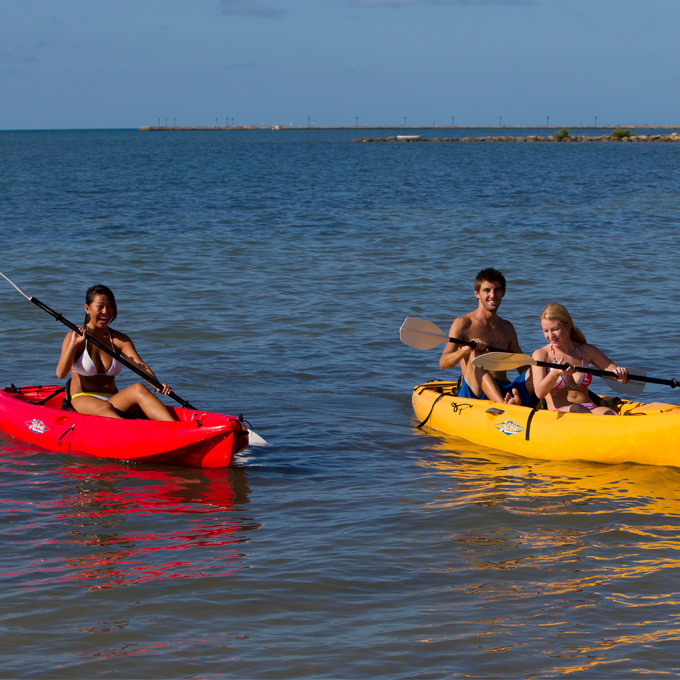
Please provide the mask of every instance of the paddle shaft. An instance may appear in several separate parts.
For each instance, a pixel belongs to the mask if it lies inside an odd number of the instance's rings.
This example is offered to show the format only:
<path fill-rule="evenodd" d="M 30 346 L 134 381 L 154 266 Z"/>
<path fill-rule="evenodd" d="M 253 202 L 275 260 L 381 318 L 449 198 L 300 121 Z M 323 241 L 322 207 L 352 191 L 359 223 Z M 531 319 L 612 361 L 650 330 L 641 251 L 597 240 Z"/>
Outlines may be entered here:
<path fill-rule="evenodd" d="M 628 374 L 629 380 L 646 382 L 667 385 L 673 388 L 680 386 L 680 382 L 675 379 L 668 379 L 658 378 Z M 618 378 L 617 374 L 613 372 L 595 368 L 585 368 L 577 367 L 580 372 L 589 373 L 596 376 Z M 526 365 L 530 364 L 548 368 L 557 368 L 564 370 L 570 367 L 570 364 L 559 364 L 546 362 L 535 360 L 527 356 L 528 361 Z M 448 341 L 453 343 L 467 345 L 474 349 L 478 344 L 474 341 L 468 341 L 449 337 Z M 502 350 L 491 346 L 487 346 L 487 351 L 492 352 L 500 352 L 507 353 L 509 350 Z"/>
<path fill-rule="evenodd" d="M 476 342 L 450 337 L 445 334 L 434 324 L 426 320 L 412 317 L 407 317 L 400 331 L 401 341 L 408 345 L 420 349 L 430 349 L 446 341 L 456 344 L 469 346 L 474 349 L 478 346 Z M 527 355 L 509 352 L 508 350 L 487 346 L 487 351 L 494 353 L 501 353 L 505 358 L 514 355 L 521 361 L 510 365 L 504 365 L 502 360 L 498 361 L 482 366 L 490 370 L 508 370 L 523 366 L 536 365 L 548 368 L 559 368 L 563 370 L 569 367 L 569 364 L 557 364 L 538 361 Z M 680 380 L 657 378 L 628 373 L 628 377 L 631 381 L 641 383 L 645 382 L 670 386 L 671 388 L 680 387 Z M 618 376 L 613 372 L 599 369 L 576 367 L 579 371 L 606 378 L 613 378 L 618 380 Z M 435 338 L 440 341 L 435 344 L 422 344 L 414 341 L 413 336 L 421 336 Z M 492 358 L 488 355 L 484 354 L 479 357 L 473 363 L 485 358 Z M 494 363 L 499 363 L 495 367 Z"/>
<path fill-rule="evenodd" d="M 627 379 L 632 381 L 645 382 L 666 385 L 675 388 L 680 386 L 680 382 L 675 379 L 667 379 L 636 375 L 628 373 Z M 617 374 L 612 371 L 586 367 L 578 367 L 577 365 L 576 370 L 580 372 L 587 373 L 597 376 L 618 378 Z M 558 364 L 531 359 L 531 364 L 551 369 L 558 368 L 564 370 L 572 366 L 569 364 Z"/>
<path fill-rule="evenodd" d="M 162 383 L 123 357 L 88 333 L 84 332 L 85 337 L 93 344 L 106 353 L 113 357 L 122 364 L 134 372 L 159 390 L 163 389 Z M 80 330 L 77 326 L 57 312 L 56 312 L 36 298 L 32 296 L 27 299 L 75 332 L 81 334 Z M 193 410 L 198 410 L 193 406 L 172 391 L 167 395 L 184 407 Z"/>
<path fill-rule="evenodd" d="M 445 339 L 449 342 L 457 344 L 469 346 L 473 349 L 477 348 L 478 343 L 475 341 L 469 341 L 461 339 L 449 337 Z M 502 352 L 506 353 L 509 351 L 507 349 L 503 349 L 497 348 L 491 346 L 487 346 L 487 351 L 494 352 Z"/>

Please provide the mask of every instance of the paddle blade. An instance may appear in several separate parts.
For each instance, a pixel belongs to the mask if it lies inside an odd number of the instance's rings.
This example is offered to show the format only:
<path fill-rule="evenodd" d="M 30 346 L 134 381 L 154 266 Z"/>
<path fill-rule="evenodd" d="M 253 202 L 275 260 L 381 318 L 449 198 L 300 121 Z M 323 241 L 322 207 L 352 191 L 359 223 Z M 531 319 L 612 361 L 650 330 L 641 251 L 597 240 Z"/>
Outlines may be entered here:
<path fill-rule="evenodd" d="M 30 300 L 31 298 L 18 286 L 8 277 L 1 272 L 0 271 L 0 276 L 6 280 L 11 285 L 23 296 L 27 299 Z"/>
<path fill-rule="evenodd" d="M 626 383 L 622 383 L 614 378 L 602 376 L 602 379 L 609 388 L 622 394 L 633 396 L 639 395 L 644 391 L 646 383 L 632 380 Z M 628 368 L 629 373 L 637 376 L 646 377 L 647 371 L 643 369 L 633 368 Z"/>
<path fill-rule="evenodd" d="M 431 349 L 447 341 L 449 337 L 443 333 L 440 328 L 433 323 L 424 319 L 412 317 L 407 317 L 400 328 L 400 340 L 405 344 L 411 347 L 424 350 Z"/>
<path fill-rule="evenodd" d="M 523 366 L 534 365 L 536 364 L 535 360 L 528 355 L 508 352 L 491 352 L 477 356 L 472 362 L 475 366 L 494 371 L 504 371 L 518 368 Z"/>
<path fill-rule="evenodd" d="M 249 437 L 249 446 L 263 446 L 269 444 L 266 440 L 252 430 L 248 429 Z"/>

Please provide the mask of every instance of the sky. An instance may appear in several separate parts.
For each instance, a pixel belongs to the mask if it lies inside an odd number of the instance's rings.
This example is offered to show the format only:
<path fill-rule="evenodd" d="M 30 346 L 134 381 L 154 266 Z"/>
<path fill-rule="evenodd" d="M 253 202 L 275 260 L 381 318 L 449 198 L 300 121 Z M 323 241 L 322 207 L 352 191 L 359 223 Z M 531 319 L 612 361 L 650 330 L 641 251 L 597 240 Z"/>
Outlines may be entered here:
<path fill-rule="evenodd" d="M 409 125 L 507 126 L 674 125 L 680 124 L 680 0 L 0 0 L 0 129 L 134 128 L 147 125 L 289 125 L 300 126 Z"/>

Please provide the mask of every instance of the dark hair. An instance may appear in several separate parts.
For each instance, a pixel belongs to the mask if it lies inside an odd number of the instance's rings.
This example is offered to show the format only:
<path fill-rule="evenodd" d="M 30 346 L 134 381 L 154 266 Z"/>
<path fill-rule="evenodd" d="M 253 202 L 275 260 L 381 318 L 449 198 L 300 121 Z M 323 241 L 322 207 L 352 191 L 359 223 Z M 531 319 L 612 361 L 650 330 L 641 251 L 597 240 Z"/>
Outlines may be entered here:
<path fill-rule="evenodd" d="M 501 272 L 493 268 L 485 268 L 478 273 L 475 279 L 474 286 L 475 291 L 478 292 L 481 288 L 482 282 L 497 282 L 501 284 L 503 295 L 506 291 L 506 282 L 505 278 Z"/>
<path fill-rule="evenodd" d="M 86 303 L 88 306 L 92 304 L 96 296 L 100 295 L 104 295 L 108 297 L 113 309 L 113 314 L 110 322 L 114 321 L 117 316 L 117 306 L 114 294 L 110 288 L 104 285 L 98 284 L 99 285 L 94 285 L 89 288 L 86 293 Z M 84 325 L 87 325 L 89 321 L 89 315 L 86 313 Z"/>

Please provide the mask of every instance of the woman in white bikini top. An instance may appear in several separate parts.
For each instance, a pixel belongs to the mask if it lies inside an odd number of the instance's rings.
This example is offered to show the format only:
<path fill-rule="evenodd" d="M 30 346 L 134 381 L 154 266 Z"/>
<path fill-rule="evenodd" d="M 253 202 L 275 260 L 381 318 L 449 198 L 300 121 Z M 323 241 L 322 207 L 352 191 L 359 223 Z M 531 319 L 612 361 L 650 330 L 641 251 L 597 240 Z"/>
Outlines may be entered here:
<path fill-rule="evenodd" d="M 72 370 L 80 376 L 95 376 L 102 375 L 108 377 L 115 377 L 122 371 L 122 364 L 113 356 L 111 366 L 104 373 L 100 373 L 99 370 L 92 359 L 88 351 L 88 344 L 86 341 L 84 350 L 80 356 L 73 362 Z M 113 348 L 113 339 L 112 341 L 110 330 L 107 328 L 110 346 Z"/>
<path fill-rule="evenodd" d="M 109 327 L 118 314 L 114 294 L 108 287 L 99 285 L 88 289 L 86 296 L 84 325 L 76 332 L 69 332 L 64 339 L 56 373 L 60 379 L 66 378 L 71 371 L 70 397 L 73 409 L 84 414 L 118 418 L 125 416 L 144 417 L 153 420 L 177 420 L 176 416 L 142 383 L 137 383 L 118 391 L 114 378 L 122 371 L 122 363 L 113 356 L 108 367 L 109 355 L 88 341 L 87 336 L 94 338 L 155 378 L 155 374 L 139 356 L 131 339 L 126 335 Z M 162 394 L 168 394 L 172 389 L 163 382 Z"/>

